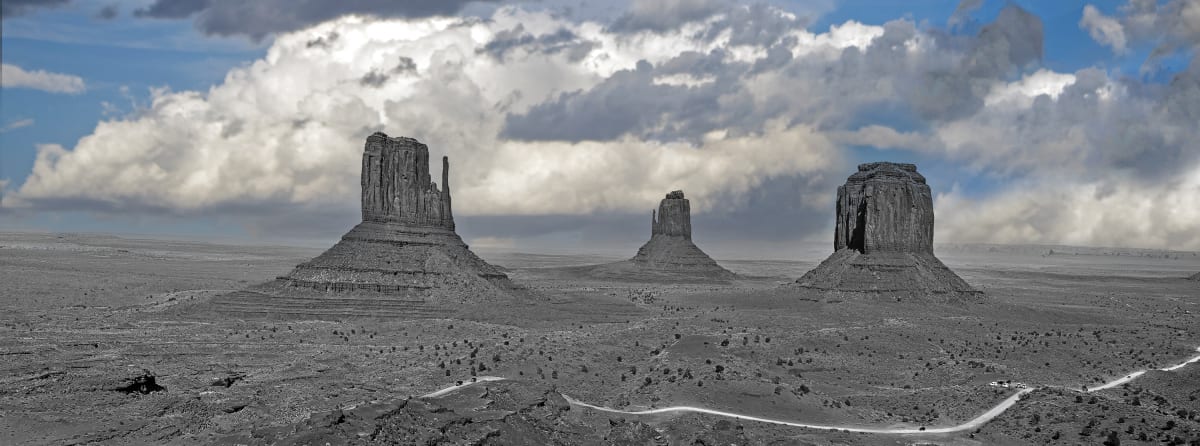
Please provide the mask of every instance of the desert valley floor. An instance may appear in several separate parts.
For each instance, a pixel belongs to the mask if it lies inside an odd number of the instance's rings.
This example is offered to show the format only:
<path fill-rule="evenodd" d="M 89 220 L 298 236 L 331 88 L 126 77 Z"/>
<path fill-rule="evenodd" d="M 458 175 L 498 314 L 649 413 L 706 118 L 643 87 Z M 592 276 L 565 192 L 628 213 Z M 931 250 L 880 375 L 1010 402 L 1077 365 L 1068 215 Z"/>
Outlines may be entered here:
<path fill-rule="evenodd" d="M 212 298 L 276 278 L 320 251 L 306 248 L 250 247 L 84 235 L 0 233 L 0 429 L 0 444 L 724 444 L 1114 444 L 1200 444 L 1200 364 L 1162 370 L 1200 355 L 1200 282 L 1186 279 L 1200 270 L 1197 253 L 1035 246 L 939 245 L 938 256 L 983 295 L 958 302 L 817 294 L 789 285 L 824 257 L 800 261 L 720 261 L 739 278 L 708 283 L 594 273 L 583 265 L 621 260 L 613 258 L 479 252 L 481 256 L 543 299 L 514 304 L 479 305 L 436 319 L 393 320 L 377 319 L 236 318 L 214 312 Z M 747 416 L 827 427 L 911 430 L 915 433 L 872 433 L 806 428 L 693 412 L 621 414 L 674 406 L 692 406 Z M 935 430 L 969 422 L 1019 392 L 1025 392 L 1016 403 L 983 425 L 942 434 Z M 1136 379 L 1096 390 L 1106 383 L 1145 369 Z"/>

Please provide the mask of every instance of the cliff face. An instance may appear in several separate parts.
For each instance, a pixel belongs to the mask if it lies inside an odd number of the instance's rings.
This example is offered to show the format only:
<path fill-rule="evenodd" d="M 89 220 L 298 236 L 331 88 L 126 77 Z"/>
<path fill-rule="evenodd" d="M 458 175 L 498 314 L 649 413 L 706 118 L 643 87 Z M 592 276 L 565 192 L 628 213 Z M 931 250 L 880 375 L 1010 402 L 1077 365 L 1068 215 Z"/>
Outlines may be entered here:
<path fill-rule="evenodd" d="M 930 189 L 915 165 L 880 162 L 863 164 L 838 189 L 834 246 L 836 252 L 797 281 L 801 287 L 844 292 L 886 294 L 900 299 L 905 296 L 927 299 L 934 295 L 972 295 L 978 293 L 934 256 L 932 247 L 934 216 Z"/>
<path fill-rule="evenodd" d="M 454 226 L 448 182 L 449 170 L 448 158 L 443 157 L 441 189 L 431 181 L 428 147 L 414 139 L 405 137 L 392 138 L 378 132 L 367 137 L 362 162 L 361 180 L 362 192 L 362 221 L 388 222 L 414 226 L 437 227 L 453 230 Z"/>
<path fill-rule="evenodd" d="M 876 252 L 911 252 L 932 253 L 934 219 L 931 192 L 924 177 L 918 173 L 915 165 L 883 162 L 860 164 L 857 172 L 849 177 L 845 185 L 838 188 L 835 240 L 835 250 L 852 249 L 865 254 Z"/>
<path fill-rule="evenodd" d="M 652 213 L 652 235 L 682 236 L 690 241 L 692 233 L 690 218 L 690 202 L 684 196 L 682 191 L 672 191 L 661 201 L 656 215 Z"/>

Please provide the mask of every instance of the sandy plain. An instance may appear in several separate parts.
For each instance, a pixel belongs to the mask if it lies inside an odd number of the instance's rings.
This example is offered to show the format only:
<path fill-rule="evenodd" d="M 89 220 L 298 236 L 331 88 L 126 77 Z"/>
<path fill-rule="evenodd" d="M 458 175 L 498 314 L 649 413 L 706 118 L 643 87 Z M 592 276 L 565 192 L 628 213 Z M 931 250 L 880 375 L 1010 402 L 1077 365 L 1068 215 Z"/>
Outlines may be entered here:
<path fill-rule="evenodd" d="M 1200 443 L 1200 366 L 1149 372 L 1126 384 L 1099 391 L 1086 391 L 1136 371 L 1161 368 L 1194 357 L 1200 344 L 1200 282 L 1185 280 L 1200 269 L 1197 253 L 1053 246 L 938 245 L 938 256 L 984 296 L 951 304 L 810 293 L 787 285 L 823 259 L 719 261 L 741 277 L 730 282 L 601 277 L 581 272 L 580 266 L 615 260 L 601 256 L 479 252 L 517 282 L 546 296 L 547 301 L 501 307 L 481 305 L 446 318 L 414 320 L 324 320 L 215 318 L 206 306 L 210 298 L 274 278 L 319 253 L 320 249 L 222 245 L 90 235 L 0 233 L 0 370 L 0 444 L 332 444 L 355 443 L 542 444 L 1098 444 Z M 1018 392 L 1017 384 L 1036 388 L 991 421 L 975 429 L 948 433 L 874 434 L 791 427 L 696 413 L 622 415 L 570 404 L 562 395 L 600 407 L 634 412 L 672 406 L 688 406 L 815 425 L 932 430 L 969 421 Z M 127 391 L 129 382 L 150 374 L 162 391 Z M 484 376 L 503 377 L 427 398 L 421 396 Z"/>

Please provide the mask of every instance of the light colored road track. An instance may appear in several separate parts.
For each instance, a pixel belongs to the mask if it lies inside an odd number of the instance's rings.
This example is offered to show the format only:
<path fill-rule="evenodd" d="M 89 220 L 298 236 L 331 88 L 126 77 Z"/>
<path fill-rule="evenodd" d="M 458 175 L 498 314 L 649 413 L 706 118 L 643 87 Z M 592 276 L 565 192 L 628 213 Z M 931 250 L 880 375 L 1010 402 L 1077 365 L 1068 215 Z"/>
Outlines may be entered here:
<path fill-rule="evenodd" d="M 490 376 L 477 376 L 471 381 L 449 386 L 422 396 L 422 398 L 436 398 L 461 389 L 467 387 L 484 382 L 506 380 L 502 377 Z"/>
<path fill-rule="evenodd" d="M 757 422 L 820 430 L 881 434 L 930 434 L 962 432 L 978 428 L 998 416 L 1017 403 L 1021 397 L 1037 389 L 1027 387 L 1012 395 L 974 419 L 954 426 L 930 428 L 922 427 L 878 427 L 821 425 L 764 418 L 692 406 L 674 406 L 661 408 L 629 411 L 594 405 L 577 400 L 567 395 L 562 395 L 570 404 L 604 412 L 628 415 L 649 415 L 671 413 L 699 413 Z M 438 397 L 471 385 L 487 381 L 498 381 L 506 379 L 501 377 L 488 376 L 476 378 L 476 382 L 450 386 L 423 396 L 427 398 Z M 1140 370 L 1086 391 L 1091 392 L 1116 387 L 1138 378 L 1148 371 Z M 1157 370 L 1166 371 L 1174 371 L 1194 363 L 1200 362 L 1200 354 L 1181 363 Z M 1200 346 L 1196 350 L 1200 352 Z"/>
<path fill-rule="evenodd" d="M 1108 382 L 1096 387 L 1086 389 L 1087 392 L 1092 392 L 1117 387 L 1128 382 L 1133 380 L 1147 372 L 1149 370 L 1139 370 L 1112 381 Z M 1184 367 L 1193 363 L 1200 362 L 1200 354 L 1190 359 L 1175 365 L 1169 367 L 1157 369 L 1163 371 L 1173 371 Z M 1196 351 L 1200 351 L 1200 347 L 1198 347 Z"/>
<path fill-rule="evenodd" d="M 951 433 L 973 429 L 981 426 L 1002 413 L 1017 402 L 1019 398 L 1034 389 L 1023 389 L 1000 403 L 975 419 L 956 426 L 936 428 L 912 427 L 876 428 L 853 426 L 819 425 L 763 418 L 691 406 L 676 406 L 638 411 L 626 411 L 587 404 L 564 395 L 567 400 L 574 405 L 585 407 L 601 411 L 629 415 L 647 415 L 678 412 L 685 412 L 700 413 L 750 421 L 822 430 L 864 433 L 887 434 Z"/>

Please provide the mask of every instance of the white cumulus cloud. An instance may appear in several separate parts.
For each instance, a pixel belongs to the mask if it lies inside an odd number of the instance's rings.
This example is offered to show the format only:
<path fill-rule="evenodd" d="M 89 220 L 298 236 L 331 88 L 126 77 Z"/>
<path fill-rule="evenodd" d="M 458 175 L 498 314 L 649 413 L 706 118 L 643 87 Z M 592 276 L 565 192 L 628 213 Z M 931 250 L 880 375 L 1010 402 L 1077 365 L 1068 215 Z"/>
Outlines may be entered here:
<path fill-rule="evenodd" d="M 0 85 L 4 88 L 29 88 L 54 93 L 65 93 L 74 94 L 83 92 L 86 88 L 84 80 L 77 76 L 50 72 L 42 70 L 27 71 L 19 66 L 5 63 L 0 66 Z"/>
<path fill-rule="evenodd" d="M 71 146 L 41 145 L 31 174 L 2 197 L 0 208 L 33 210 L 78 209 L 187 215 L 247 215 L 259 222 L 277 215 L 353 215 L 358 202 L 360 159 L 364 138 L 375 131 L 414 137 L 428 144 L 434 156 L 449 155 L 456 214 L 491 220 L 553 216 L 564 225 L 602 214 L 643 213 L 667 191 L 684 188 L 697 211 L 739 216 L 726 227 L 767 231 L 782 225 L 824 232 L 837 184 L 852 171 L 849 146 L 870 146 L 940 158 L 961 176 L 984 175 L 998 190 L 985 195 L 951 192 L 938 198 L 939 240 L 1042 242 L 1199 248 L 1200 218 L 1179 209 L 1194 201 L 1200 138 L 1200 63 L 1175 75 L 1169 84 L 1152 86 L 1093 67 L 1067 74 L 1038 68 L 1043 46 L 1041 20 L 1011 4 L 976 36 L 950 36 L 903 18 L 877 26 L 850 21 L 819 31 L 807 29 L 807 20 L 773 7 L 687 1 L 671 3 L 692 13 L 673 23 L 651 9 L 630 14 L 625 28 L 509 6 L 486 18 L 387 19 L 352 15 L 277 36 L 265 56 L 233 71 L 207 91 L 157 90 L 131 114 L 105 120 Z M 1113 213 L 1122 200 L 1136 202 L 1139 212 Z M 929 176 L 935 191 L 956 179 Z M 782 214 L 792 221 L 769 225 Z M 1084 222 L 1093 213 L 1103 224 Z M 499 232 L 479 236 L 513 237 Z"/>
<path fill-rule="evenodd" d="M 1200 189 L 1200 169 L 1194 169 L 1179 180 L 1161 184 L 1104 181 L 1080 182 L 1047 179 L 1019 185 L 982 200 L 973 199 L 957 190 L 938 195 L 935 200 L 936 232 L 938 239 L 967 242 L 1060 244 L 1193 249 L 1200 247 Z"/>
<path fill-rule="evenodd" d="M 1092 5 L 1084 6 L 1082 17 L 1079 22 L 1079 26 L 1088 31 L 1089 35 L 1097 42 L 1112 48 L 1115 53 L 1122 54 L 1128 51 L 1127 44 L 1127 39 L 1124 27 L 1117 19 L 1105 15 Z"/>
<path fill-rule="evenodd" d="M 3 203 L 10 207 L 53 207 L 58 203 L 88 203 L 113 209 L 147 209 L 184 214 L 272 205 L 305 206 L 343 206 L 356 202 L 361 151 L 365 136 L 376 130 L 419 138 L 437 154 L 449 154 L 457 215 L 567 213 L 641 210 L 667 190 L 685 186 L 703 208 L 706 195 L 741 193 L 776 175 L 789 175 L 826 169 L 841 158 L 831 144 L 811 127 L 778 121 L 754 131 L 693 141 L 646 141 L 630 136 L 610 140 L 581 142 L 508 140 L 500 136 L 506 117 L 566 92 L 594 87 L 616 72 L 633 68 L 641 60 L 659 63 L 689 51 L 703 51 L 716 44 L 685 32 L 612 35 L 594 22 L 573 23 L 549 15 L 508 8 L 488 20 L 445 18 L 386 20 L 347 17 L 278 38 L 263 59 L 230 72 L 222 83 L 206 92 L 155 90 L 147 107 L 127 117 L 102 122 L 72 148 L 41 145 L 31 176 Z M 498 56 L 485 51 L 507 31 L 518 29 L 538 38 L 564 31 L 588 51 L 550 50 L 527 43 Z"/>

